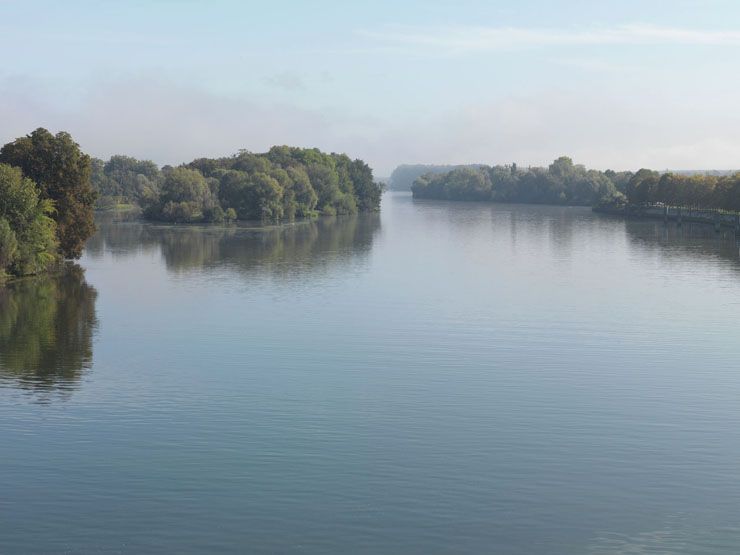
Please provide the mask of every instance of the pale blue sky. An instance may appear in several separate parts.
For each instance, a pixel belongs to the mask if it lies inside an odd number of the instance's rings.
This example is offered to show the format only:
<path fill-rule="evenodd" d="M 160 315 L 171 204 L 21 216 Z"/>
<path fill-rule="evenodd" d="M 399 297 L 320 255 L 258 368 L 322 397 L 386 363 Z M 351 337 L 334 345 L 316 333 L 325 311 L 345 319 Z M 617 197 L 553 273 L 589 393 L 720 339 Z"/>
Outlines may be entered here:
<path fill-rule="evenodd" d="M 463 1 L 288 2 L 184 1 L 111 2 L 0 0 L 0 138 L 4 142 L 39 126 L 70 131 L 87 151 L 102 158 L 118 152 L 175 164 L 200 155 L 229 154 L 241 148 L 262 151 L 277 143 L 316 146 L 367 159 L 382 176 L 401 162 L 469 162 L 541 164 L 561 154 L 571 154 L 578 161 L 598 168 L 732 168 L 740 166 L 740 114 L 736 106 L 740 84 L 740 2 L 732 1 Z"/>

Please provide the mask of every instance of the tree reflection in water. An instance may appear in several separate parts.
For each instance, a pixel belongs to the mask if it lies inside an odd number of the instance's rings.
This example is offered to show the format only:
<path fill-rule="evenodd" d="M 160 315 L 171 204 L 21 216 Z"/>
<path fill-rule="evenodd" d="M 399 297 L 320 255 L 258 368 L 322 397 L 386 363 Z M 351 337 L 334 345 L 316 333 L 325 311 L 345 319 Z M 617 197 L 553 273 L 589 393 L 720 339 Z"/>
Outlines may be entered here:
<path fill-rule="evenodd" d="M 735 270 L 740 270 L 740 237 L 736 236 L 734 230 L 723 229 L 718 234 L 711 225 L 695 223 L 687 223 L 682 226 L 672 223 L 665 224 L 659 221 L 627 220 L 624 225 L 630 242 L 642 249 L 651 251 L 667 259 L 695 263 L 704 260 L 722 261 Z"/>
<path fill-rule="evenodd" d="M 380 228 L 379 214 L 360 214 L 353 216 L 329 217 L 276 226 L 154 225 L 142 223 L 100 222 L 100 233 L 88 243 L 87 256 L 100 259 L 106 251 L 117 257 L 133 256 L 159 249 L 168 271 L 175 273 L 230 269 L 247 277 L 268 276 L 281 279 L 301 278 L 333 268 L 355 264 L 369 254 L 374 239 Z"/>
<path fill-rule="evenodd" d="M 11 381 L 14 387 L 40 391 L 67 390 L 75 388 L 82 374 L 91 367 L 93 355 L 93 337 L 98 327 L 95 306 L 97 291 L 85 282 L 83 270 L 78 265 L 68 265 L 60 274 L 29 279 L 12 282 L 0 290 L 0 381 Z"/>

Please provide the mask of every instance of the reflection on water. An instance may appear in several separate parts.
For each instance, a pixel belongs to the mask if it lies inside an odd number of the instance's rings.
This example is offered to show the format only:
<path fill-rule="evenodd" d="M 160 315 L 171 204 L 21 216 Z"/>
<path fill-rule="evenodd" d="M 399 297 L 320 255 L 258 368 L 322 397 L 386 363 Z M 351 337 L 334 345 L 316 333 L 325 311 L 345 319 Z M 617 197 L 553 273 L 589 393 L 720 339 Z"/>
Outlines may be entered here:
<path fill-rule="evenodd" d="M 455 231 L 468 242 L 485 237 L 490 231 L 494 237 L 507 240 L 515 253 L 518 242 L 525 245 L 547 245 L 549 253 L 562 261 L 578 255 L 585 241 L 591 239 L 609 241 L 624 236 L 632 247 L 645 253 L 658 254 L 667 259 L 685 258 L 687 262 L 712 259 L 740 263 L 740 238 L 733 230 L 724 228 L 717 233 L 712 225 L 685 222 L 681 227 L 674 222 L 664 223 L 659 220 L 624 219 L 619 217 L 593 213 L 589 208 L 534 205 L 483 204 L 470 202 L 448 202 L 413 199 L 410 203 L 415 209 L 413 227 L 421 225 L 429 230 L 443 226 L 446 231 Z"/>
<path fill-rule="evenodd" d="M 589 555 L 615 553 L 737 553 L 740 443 L 738 308 L 740 304 L 740 259 L 735 236 L 706 226 L 614 219 L 583 208 L 418 202 L 405 195 L 388 195 L 379 217 L 327 218 L 278 227 L 153 225 L 135 221 L 103 221 L 80 263 L 100 296 L 80 278 L 18 282 L 0 296 L 0 513 L 0 553 L 103 552 L 170 553 L 237 552 L 280 553 L 508 553 Z M 77 384 L 73 395 L 45 395 L 55 402 L 35 403 L 39 393 Z"/>
<path fill-rule="evenodd" d="M 85 282 L 82 268 L 71 264 L 59 275 L 20 280 L 0 289 L 0 378 L 22 388 L 42 390 L 73 388 L 84 371 L 90 368 L 92 361 L 92 340 L 97 327 L 95 304 L 97 295 L 96 290 Z"/>
<path fill-rule="evenodd" d="M 657 221 L 644 221 L 628 220 L 625 224 L 626 231 L 632 243 L 644 249 L 648 249 L 667 257 L 674 257 L 679 256 L 692 257 L 696 260 L 707 259 L 717 260 L 721 259 L 735 262 L 740 271 L 740 237 L 736 236 L 734 230 L 723 229 L 716 233 L 712 225 L 690 223 L 680 226 L 674 223 L 665 224 Z"/>
<path fill-rule="evenodd" d="M 327 264 L 342 265 L 367 255 L 380 229 L 380 216 L 376 214 L 337 218 L 325 218 L 288 225 L 261 227 L 151 225 L 138 220 L 136 216 L 99 214 L 98 219 L 99 233 L 87 243 L 86 255 L 93 259 L 100 258 L 107 252 L 116 258 L 156 252 L 161 254 L 168 270 L 178 272 L 229 267 L 245 273 L 263 272 L 282 277 L 326 269 Z M 593 214 L 587 209 L 541 206 L 497 205 L 488 211 L 477 204 L 457 203 L 451 207 L 433 201 L 413 202 L 421 210 L 415 217 L 430 227 L 442 220 L 445 225 L 465 233 L 478 234 L 482 226 L 493 225 L 494 232 L 507 234 L 513 246 L 521 239 L 546 241 L 559 257 L 569 258 L 574 248 L 573 241 L 589 234 L 608 234 L 624 230 L 631 245 L 668 257 L 685 256 L 706 257 L 740 262 L 740 240 L 732 230 L 724 229 L 718 233 L 709 225 L 687 223 L 682 226 L 650 220 L 629 220 Z"/>
<path fill-rule="evenodd" d="M 380 228 L 379 214 L 361 214 L 355 216 L 327 218 L 280 226 L 256 227 L 232 226 L 192 226 L 152 225 L 139 222 L 122 223 L 105 220 L 99 222 L 100 232 L 88 244 L 86 254 L 95 260 L 108 251 L 117 257 L 134 256 L 141 253 L 159 250 L 168 270 L 175 272 L 229 268 L 242 273 L 263 273 L 288 279 L 306 273 L 319 272 L 331 267 L 342 266 L 362 258 L 369 253 L 374 238 Z"/>

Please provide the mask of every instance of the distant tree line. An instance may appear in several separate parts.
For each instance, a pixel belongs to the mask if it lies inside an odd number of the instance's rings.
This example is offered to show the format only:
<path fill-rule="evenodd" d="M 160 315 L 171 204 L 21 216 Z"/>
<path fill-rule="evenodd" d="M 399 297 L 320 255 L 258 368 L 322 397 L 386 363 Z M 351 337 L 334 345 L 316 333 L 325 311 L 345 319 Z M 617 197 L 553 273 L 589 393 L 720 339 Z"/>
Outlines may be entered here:
<path fill-rule="evenodd" d="M 327 154 L 315 149 L 275 146 L 262 155 L 244 151 L 233 156 L 220 158 L 201 158 L 179 167 L 164 166 L 160 171 L 154 163 L 123 156 L 114 156 L 108 162 L 94 161 L 92 183 L 100 191 L 103 207 L 122 203 L 139 205 L 147 219 L 171 222 L 219 222 L 238 219 L 245 220 L 278 221 L 321 214 L 334 215 L 379 210 L 382 185 L 374 181 L 372 171 L 362 160 L 353 160 L 344 154 Z"/>
<path fill-rule="evenodd" d="M 479 168 L 480 164 L 464 165 L 442 165 L 420 164 L 403 164 L 395 168 L 388 180 L 388 185 L 391 190 L 402 191 L 407 191 L 411 190 L 414 181 L 423 175 L 438 174 L 444 174 L 456 169 L 465 168 Z"/>
<path fill-rule="evenodd" d="M 704 209 L 717 209 L 731 211 L 740 211 L 740 172 L 730 175 L 685 175 L 670 173 L 661 174 L 657 172 L 641 168 L 629 181 L 625 191 L 627 203 L 631 205 L 662 204 L 670 206 L 677 206 Z"/>
<path fill-rule="evenodd" d="M 735 211 L 740 211 L 740 172 L 724 175 L 720 172 L 696 173 L 661 173 L 646 169 L 635 172 L 623 172 L 590 170 L 566 157 L 560 157 L 547 167 L 520 169 L 516 164 L 501 166 L 462 167 L 442 174 L 425 174 L 416 179 L 412 187 L 414 197 L 435 199 L 595 206 L 616 208 L 654 204 Z"/>
<path fill-rule="evenodd" d="M 79 258 L 86 240 L 95 232 L 94 209 L 96 194 L 90 183 L 91 159 L 83 153 L 68 133 L 61 132 L 55 135 L 40 127 L 30 134 L 5 145 L 0 150 L 0 278 L 9 275 L 17 276 L 41 273 L 62 258 Z"/>
<path fill-rule="evenodd" d="M 592 205 L 604 199 L 619 199 L 632 174 L 628 172 L 620 172 L 589 170 L 581 165 L 576 165 L 569 157 L 560 157 L 546 168 L 534 168 L 520 169 L 516 164 L 508 165 L 468 167 L 458 168 L 443 174 L 426 174 L 416 179 L 412 187 L 414 197 L 436 199 L 574 205 Z"/>

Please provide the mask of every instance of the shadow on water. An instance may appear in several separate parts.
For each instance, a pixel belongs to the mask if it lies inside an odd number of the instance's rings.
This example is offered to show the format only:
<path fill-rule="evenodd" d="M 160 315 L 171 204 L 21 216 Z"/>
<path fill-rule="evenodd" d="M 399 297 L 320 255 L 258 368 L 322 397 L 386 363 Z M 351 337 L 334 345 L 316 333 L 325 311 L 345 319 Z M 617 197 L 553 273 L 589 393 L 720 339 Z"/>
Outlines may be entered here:
<path fill-rule="evenodd" d="M 95 306 L 97 291 L 85 281 L 82 268 L 76 265 L 68 265 L 60 274 L 11 282 L 6 288 L 0 288 L 0 381 L 10 381 L 14 387 L 42 392 L 48 392 L 74 389 L 85 371 L 92 367 L 93 339 L 98 325 Z"/>
<path fill-rule="evenodd" d="M 139 222 L 126 223 L 99 221 L 100 233 L 88 243 L 86 254 L 94 259 L 109 253 L 115 257 L 134 256 L 143 253 L 159 251 L 169 272 L 177 273 L 227 268 L 248 276 L 261 275 L 286 279 L 314 273 L 320 273 L 330 267 L 355 263 L 369 253 L 374 239 L 380 228 L 379 214 L 361 214 L 354 216 L 327 218 L 277 226 L 196 226 L 156 225 Z"/>

